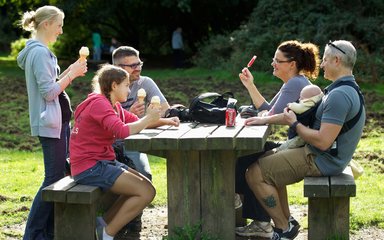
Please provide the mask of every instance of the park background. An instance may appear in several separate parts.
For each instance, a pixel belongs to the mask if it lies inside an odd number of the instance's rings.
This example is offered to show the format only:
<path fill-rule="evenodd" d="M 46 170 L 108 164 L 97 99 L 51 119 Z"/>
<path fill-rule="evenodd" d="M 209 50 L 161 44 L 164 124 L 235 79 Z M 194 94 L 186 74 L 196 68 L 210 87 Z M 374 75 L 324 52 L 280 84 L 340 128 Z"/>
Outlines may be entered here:
<path fill-rule="evenodd" d="M 19 239 L 23 233 L 10 227 L 25 222 L 31 202 L 43 176 L 42 154 L 38 140 L 30 136 L 27 99 L 23 72 L 16 65 L 15 58 L 29 36 L 16 25 L 21 13 L 48 4 L 56 5 L 65 12 L 63 34 L 51 48 L 58 57 L 61 69 L 77 59 L 79 48 L 85 45 L 92 49 L 92 31 L 101 32 L 104 48 L 103 61 L 110 62 L 109 47 L 112 37 L 123 45 L 129 45 L 139 49 L 145 65 L 142 74 L 152 77 L 158 84 L 170 103 L 180 103 L 187 106 L 192 98 L 204 91 L 233 92 L 241 105 L 251 103 L 248 94 L 236 75 L 254 54 L 258 57 L 251 69 L 255 76 L 255 82 L 266 98 L 270 99 L 281 85 L 281 81 L 271 75 L 271 61 L 277 45 L 284 40 L 294 39 L 319 45 L 322 54 L 328 40 L 347 39 L 357 47 L 358 57 L 354 73 L 365 95 L 367 103 L 367 122 L 363 136 L 355 155 L 355 160 L 364 166 L 365 174 L 357 180 L 357 197 L 351 200 L 351 229 L 356 232 L 365 229 L 384 232 L 384 189 L 382 185 L 384 168 L 383 140 L 384 92 L 384 51 L 383 37 L 384 29 L 384 2 L 380 0 L 303 1 L 201 0 L 132 0 L 100 1 L 92 0 L 42 1 L 0 0 L 0 150 L 0 239 Z M 172 69 L 171 33 L 178 26 L 182 27 L 186 58 L 185 69 Z M 73 110 L 91 90 L 90 81 L 97 66 L 90 60 L 91 69 L 84 78 L 77 79 L 67 91 L 71 98 Z M 158 194 L 153 205 L 166 205 L 165 160 L 152 157 L 151 164 L 154 171 L 154 181 Z M 302 186 L 298 185 L 290 189 L 290 203 L 305 205 L 306 201 L 301 191 Z M 284 139 L 285 128 L 275 127 L 271 139 L 280 140 Z M 328 84 L 321 75 L 314 83 L 324 87 Z"/>

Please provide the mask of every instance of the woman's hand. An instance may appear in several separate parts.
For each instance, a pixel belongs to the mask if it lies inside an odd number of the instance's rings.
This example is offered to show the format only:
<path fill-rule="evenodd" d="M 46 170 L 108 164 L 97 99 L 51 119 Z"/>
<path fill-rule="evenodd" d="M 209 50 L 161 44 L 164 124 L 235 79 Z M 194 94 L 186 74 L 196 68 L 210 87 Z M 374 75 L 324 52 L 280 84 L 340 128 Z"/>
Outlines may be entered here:
<path fill-rule="evenodd" d="M 73 79 L 74 79 L 80 76 L 84 76 L 88 69 L 87 68 L 87 61 L 81 61 L 77 60 L 77 61 L 70 65 L 68 69 L 69 69 L 69 73 L 72 78 Z"/>
<path fill-rule="evenodd" d="M 257 115 L 259 117 L 263 117 L 268 116 L 269 112 L 268 110 L 262 110 L 264 111 L 260 111 Z"/>
<path fill-rule="evenodd" d="M 297 121 L 297 118 L 295 112 L 294 112 L 288 108 L 286 107 L 283 112 L 284 119 L 289 126 L 293 124 L 293 123 Z"/>
<path fill-rule="evenodd" d="M 240 74 L 239 72 L 239 77 L 244 86 L 248 89 L 250 86 L 254 85 L 254 81 L 253 83 L 254 78 L 252 74 L 251 73 L 248 68 L 243 68 L 242 72 Z"/>

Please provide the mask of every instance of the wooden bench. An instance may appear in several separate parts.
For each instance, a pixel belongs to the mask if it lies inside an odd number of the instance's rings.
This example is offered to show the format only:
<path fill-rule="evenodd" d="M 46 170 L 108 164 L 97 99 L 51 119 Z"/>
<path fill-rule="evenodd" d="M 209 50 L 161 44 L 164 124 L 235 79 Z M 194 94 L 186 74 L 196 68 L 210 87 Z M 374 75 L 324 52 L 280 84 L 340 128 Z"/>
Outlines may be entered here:
<path fill-rule="evenodd" d="M 77 184 L 69 175 L 53 184 L 44 188 L 42 192 L 42 200 L 50 202 L 54 202 L 54 221 L 55 225 L 54 228 L 55 240 L 74 239 L 91 240 L 95 240 L 96 214 L 104 211 L 111 202 L 114 195 L 107 192 L 103 192 L 99 187 Z"/>
<path fill-rule="evenodd" d="M 309 198 L 308 201 L 308 239 L 312 240 L 323 239 L 349 239 L 349 219 L 350 197 L 356 196 L 356 187 L 351 168 L 347 167 L 342 174 L 337 176 L 323 177 L 306 177 L 304 180 L 304 196 Z"/>

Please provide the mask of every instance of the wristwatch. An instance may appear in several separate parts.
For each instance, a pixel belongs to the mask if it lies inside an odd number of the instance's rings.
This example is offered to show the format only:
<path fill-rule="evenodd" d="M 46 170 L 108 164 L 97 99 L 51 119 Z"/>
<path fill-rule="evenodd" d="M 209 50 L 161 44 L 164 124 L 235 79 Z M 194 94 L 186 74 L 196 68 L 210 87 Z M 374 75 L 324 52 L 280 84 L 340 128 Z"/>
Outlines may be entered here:
<path fill-rule="evenodd" d="M 300 122 L 296 120 L 291 126 L 290 124 L 291 129 L 295 131 L 296 133 L 296 130 L 297 126 Z"/>

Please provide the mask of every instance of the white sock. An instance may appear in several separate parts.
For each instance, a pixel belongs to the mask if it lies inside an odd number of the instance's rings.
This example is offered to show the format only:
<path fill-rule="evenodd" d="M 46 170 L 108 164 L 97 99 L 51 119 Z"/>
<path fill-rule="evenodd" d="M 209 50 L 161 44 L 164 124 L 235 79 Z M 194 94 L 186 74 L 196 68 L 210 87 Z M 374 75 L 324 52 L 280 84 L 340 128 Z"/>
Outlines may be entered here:
<path fill-rule="evenodd" d="M 103 229 L 103 240 L 113 240 L 114 238 L 114 237 L 107 234 L 105 230 L 105 226 Z"/>
<path fill-rule="evenodd" d="M 289 221 L 288 224 L 288 228 L 287 229 L 283 231 L 283 233 L 287 232 L 291 230 L 293 226 Z"/>
<path fill-rule="evenodd" d="M 271 222 L 258 221 L 259 224 L 264 227 L 268 226 L 270 223 Z"/>

